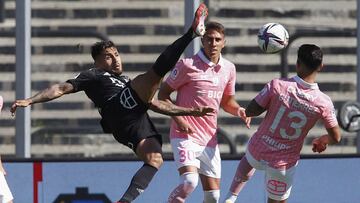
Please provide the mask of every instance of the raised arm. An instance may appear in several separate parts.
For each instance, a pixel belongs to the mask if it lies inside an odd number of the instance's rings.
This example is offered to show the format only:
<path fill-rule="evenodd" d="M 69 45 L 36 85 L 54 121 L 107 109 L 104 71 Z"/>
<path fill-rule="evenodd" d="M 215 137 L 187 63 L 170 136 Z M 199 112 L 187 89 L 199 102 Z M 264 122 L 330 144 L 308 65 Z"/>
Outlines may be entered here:
<path fill-rule="evenodd" d="M 64 94 L 68 94 L 73 92 L 74 88 L 72 84 L 66 82 L 64 83 L 55 84 L 29 98 L 20 100 L 16 100 L 12 105 L 10 110 L 13 116 L 15 114 L 17 107 L 26 107 L 35 103 L 41 103 L 49 101 L 60 97 L 64 95 Z"/>

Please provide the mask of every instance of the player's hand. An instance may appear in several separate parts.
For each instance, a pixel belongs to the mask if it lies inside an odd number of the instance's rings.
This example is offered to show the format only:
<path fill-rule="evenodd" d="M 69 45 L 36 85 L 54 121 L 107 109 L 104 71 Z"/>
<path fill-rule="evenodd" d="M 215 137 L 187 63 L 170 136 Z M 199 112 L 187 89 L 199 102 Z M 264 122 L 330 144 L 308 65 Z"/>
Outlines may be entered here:
<path fill-rule="evenodd" d="M 251 117 L 247 117 L 245 112 L 245 108 L 239 107 L 241 108 L 239 108 L 237 113 L 239 117 L 243 120 L 246 125 L 247 128 L 250 129 Z"/>
<path fill-rule="evenodd" d="M 315 152 L 321 153 L 321 152 L 325 151 L 328 145 L 323 138 L 323 136 L 316 138 L 312 141 L 313 148 L 312 146 L 312 151 Z"/>
<path fill-rule="evenodd" d="M 206 107 L 197 107 L 193 108 L 193 116 L 208 116 L 215 112 L 215 110 L 213 108 L 205 106 Z"/>
<path fill-rule="evenodd" d="M 13 116 L 14 116 L 16 111 L 17 107 L 26 107 L 30 105 L 31 104 L 31 100 L 30 100 L 24 99 L 26 100 L 16 100 L 12 105 L 10 111 L 12 115 Z"/>
<path fill-rule="evenodd" d="M 195 129 L 186 121 L 182 119 L 179 119 L 179 118 L 174 121 L 177 123 L 177 127 L 176 131 L 183 133 L 190 134 L 194 133 L 195 131 Z"/>

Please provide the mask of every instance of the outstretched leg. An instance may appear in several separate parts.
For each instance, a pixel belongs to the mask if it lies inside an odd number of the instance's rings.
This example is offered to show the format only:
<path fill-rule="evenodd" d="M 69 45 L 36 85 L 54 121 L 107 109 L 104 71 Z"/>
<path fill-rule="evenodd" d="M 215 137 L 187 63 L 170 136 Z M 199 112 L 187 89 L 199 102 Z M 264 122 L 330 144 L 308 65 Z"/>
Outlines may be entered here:
<path fill-rule="evenodd" d="M 127 203 L 131 202 L 137 198 L 147 187 L 151 181 L 162 164 L 163 163 L 162 154 L 161 144 L 159 142 L 155 137 L 150 137 L 152 138 L 147 138 L 142 140 L 137 146 L 136 153 L 140 159 L 144 161 L 144 165 L 136 172 L 131 181 L 129 186 L 126 191 L 123 195 L 119 202 L 122 203 Z"/>
<path fill-rule="evenodd" d="M 226 197 L 225 203 L 234 203 L 236 200 L 238 195 L 243 188 L 247 182 L 252 176 L 254 174 L 255 170 L 248 162 L 248 161 L 244 155 L 239 164 L 232 182 L 232 184 L 228 193 Z"/>
<path fill-rule="evenodd" d="M 200 4 L 195 14 L 194 20 L 192 26 L 189 31 L 166 48 L 157 59 L 152 68 L 143 74 L 136 76 L 131 82 L 131 86 L 136 92 L 141 99 L 141 100 L 148 104 L 152 99 L 155 93 L 159 86 L 161 81 L 165 74 L 173 68 L 179 59 L 181 55 L 190 42 L 196 37 L 204 35 L 205 29 L 204 22 L 208 14 L 207 8 L 205 4 Z"/>

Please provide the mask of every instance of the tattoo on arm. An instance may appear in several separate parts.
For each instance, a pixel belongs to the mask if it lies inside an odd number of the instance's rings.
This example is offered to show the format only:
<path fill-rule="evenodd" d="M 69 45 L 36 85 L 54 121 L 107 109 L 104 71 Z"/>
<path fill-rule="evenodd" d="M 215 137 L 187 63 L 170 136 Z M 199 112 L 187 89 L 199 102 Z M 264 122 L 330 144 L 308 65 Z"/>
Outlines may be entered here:
<path fill-rule="evenodd" d="M 60 97 L 64 95 L 65 94 L 71 93 L 73 90 L 73 86 L 69 83 L 63 83 L 59 84 L 56 84 L 36 94 L 32 97 L 30 98 L 33 104 L 34 103 L 40 103 L 49 101 Z"/>
<path fill-rule="evenodd" d="M 189 115 L 192 111 L 194 109 L 190 108 L 186 108 L 175 105 L 173 103 L 159 100 L 153 100 L 150 106 L 150 109 L 158 113 L 165 114 L 165 115 L 174 116 Z"/>

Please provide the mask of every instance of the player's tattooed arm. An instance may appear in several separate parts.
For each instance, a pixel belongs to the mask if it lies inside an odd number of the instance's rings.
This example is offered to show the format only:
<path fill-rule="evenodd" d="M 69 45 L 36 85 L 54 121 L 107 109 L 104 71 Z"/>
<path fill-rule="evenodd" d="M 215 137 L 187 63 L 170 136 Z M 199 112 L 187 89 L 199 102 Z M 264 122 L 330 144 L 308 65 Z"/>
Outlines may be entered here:
<path fill-rule="evenodd" d="M 245 112 L 247 117 L 254 117 L 259 115 L 263 113 L 266 109 L 260 106 L 255 100 L 254 98 L 249 104 L 246 109 Z"/>
<path fill-rule="evenodd" d="M 150 104 L 150 109 L 155 112 L 166 115 L 173 116 L 184 116 L 188 115 L 195 116 L 202 116 L 209 115 L 214 112 L 214 109 L 209 107 L 201 107 L 187 108 L 178 106 L 172 103 L 167 101 L 157 100 L 153 100 Z"/>
<path fill-rule="evenodd" d="M 28 99 L 32 100 L 30 104 L 46 102 L 60 97 L 64 95 L 72 92 L 74 88 L 73 87 L 70 83 L 64 82 L 66 83 L 63 83 L 55 84 L 44 90 L 34 95 L 34 96 Z"/>
<path fill-rule="evenodd" d="M 26 107 L 35 103 L 40 103 L 49 101 L 60 97 L 65 94 L 72 93 L 74 89 L 73 85 L 67 82 L 63 83 L 55 84 L 31 97 L 26 99 L 16 100 L 12 105 L 10 110 L 13 115 L 15 112 L 17 107 Z"/>

